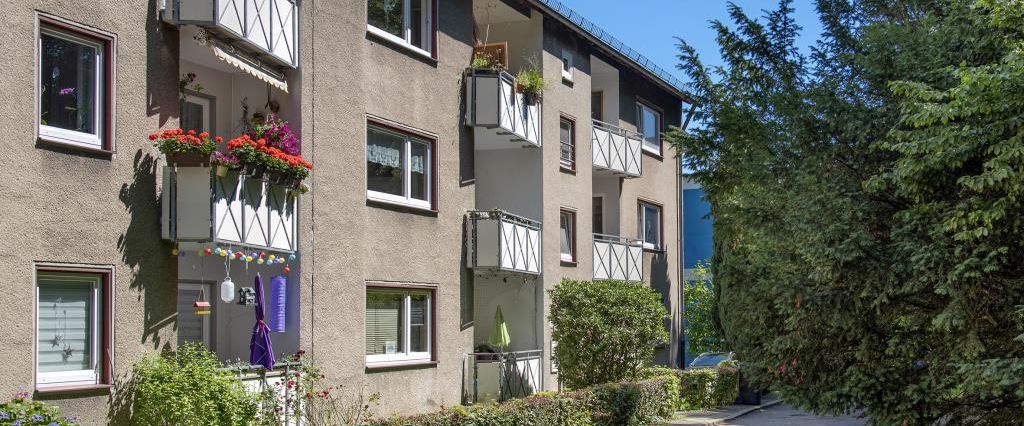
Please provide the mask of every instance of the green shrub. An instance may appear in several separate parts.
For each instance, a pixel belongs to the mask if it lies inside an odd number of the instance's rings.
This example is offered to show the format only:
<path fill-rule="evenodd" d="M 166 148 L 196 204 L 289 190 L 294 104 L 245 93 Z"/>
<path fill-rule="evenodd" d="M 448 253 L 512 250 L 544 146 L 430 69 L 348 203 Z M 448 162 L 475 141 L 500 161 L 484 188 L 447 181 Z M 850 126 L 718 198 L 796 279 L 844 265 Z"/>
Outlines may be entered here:
<path fill-rule="evenodd" d="M 0 404 L 0 424 L 7 425 L 44 425 L 63 426 L 79 424 L 75 418 L 62 416 L 58 407 L 42 402 L 29 399 L 27 392 L 20 392 L 13 399 Z"/>
<path fill-rule="evenodd" d="M 709 368 L 699 369 L 679 370 L 681 402 L 680 409 L 687 410 L 703 410 L 733 404 L 738 397 L 739 389 L 739 370 L 733 365 L 722 365 L 713 369 Z"/>
<path fill-rule="evenodd" d="M 540 393 L 529 397 L 512 400 L 502 404 L 484 404 L 468 407 L 456 406 L 433 413 L 406 417 L 396 417 L 369 422 L 369 426 L 500 426 L 510 425 L 533 426 L 590 426 L 590 413 L 587 402 L 587 396 L 579 393 L 560 394 L 548 393 Z"/>
<path fill-rule="evenodd" d="M 599 384 L 635 380 L 653 359 L 655 345 L 668 340 L 664 322 L 668 315 L 659 295 L 647 286 L 612 280 L 591 282 L 564 280 L 551 291 L 550 321 L 553 325 L 552 338 L 558 342 L 555 352 L 559 366 L 559 377 L 569 388 L 578 389 Z"/>
<path fill-rule="evenodd" d="M 242 384 L 232 373 L 219 371 L 222 366 L 216 357 L 199 344 L 188 344 L 176 350 L 147 356 L 134 365 L 132 386 L 134 405 L 132 424 L 197 426 L 202 425 L 249 425 L 257 416 L 258 406 L 257 397 L 246 392 Z"/>
<path fill-rule="evenodd" d="M 599 385 L 587 389 L 590 395 L 590 403 L 592 407 L 592 420 L 595 425 L 644 425 L 653 423 L 660 419 L 670 418 L 675 412 L 679 404 L 679 377 L 671 372 L 635 382 L 612 383 Z"/>

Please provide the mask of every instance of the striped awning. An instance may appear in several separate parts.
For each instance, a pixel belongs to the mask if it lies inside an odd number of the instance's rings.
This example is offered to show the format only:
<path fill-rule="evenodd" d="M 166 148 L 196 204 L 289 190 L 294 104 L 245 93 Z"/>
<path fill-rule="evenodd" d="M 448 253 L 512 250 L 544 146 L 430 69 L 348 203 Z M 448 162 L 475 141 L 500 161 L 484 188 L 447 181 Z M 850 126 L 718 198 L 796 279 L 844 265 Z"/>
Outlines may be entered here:
<path fill-rule="evenodd" d="M 231 47 L 218 43 L 209 43 L 214 56 L 223 61 L 258 79 L 263 81 L 287 93 L 288 91 L 288 85 L 283 74 L 275 71 L 258 60 L 250 58 Z"/>

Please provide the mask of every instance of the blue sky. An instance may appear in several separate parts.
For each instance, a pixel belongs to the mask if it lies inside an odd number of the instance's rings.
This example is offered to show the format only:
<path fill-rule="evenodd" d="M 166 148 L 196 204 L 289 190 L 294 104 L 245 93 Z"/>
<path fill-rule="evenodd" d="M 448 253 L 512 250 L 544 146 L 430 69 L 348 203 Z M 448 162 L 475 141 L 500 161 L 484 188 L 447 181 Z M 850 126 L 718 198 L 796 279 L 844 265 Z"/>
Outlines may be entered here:
<path fill-rule="evenodd" d="M 716 65 L 721 63 L 714 32 L 709 26 L 710 21 L 717 19 L 729 23 L 725 0 L 559 0 L 565 5 L 575 10 L 654 62 L 686 82 L 685 76 L 677 69 L 675 37 L 683 38 L 695 47 L 705 64 Z M 813 0 L 794 0 L 793 5 L 797 21 L 804 29 L 799 43 L 806 54 L 820 32 L 820 28 Z M 763 9 L 774 9 L 777 5 L 777 0 L 734 0 L 749 16 L 761 17 Z"/>

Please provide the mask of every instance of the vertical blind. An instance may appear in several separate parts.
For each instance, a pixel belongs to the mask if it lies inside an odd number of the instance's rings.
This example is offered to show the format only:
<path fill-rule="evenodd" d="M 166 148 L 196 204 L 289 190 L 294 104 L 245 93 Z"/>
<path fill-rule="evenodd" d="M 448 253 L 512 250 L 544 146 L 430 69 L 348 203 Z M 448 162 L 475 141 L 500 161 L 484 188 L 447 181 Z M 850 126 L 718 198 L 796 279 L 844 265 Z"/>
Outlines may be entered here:
<path fill-rule="evenodd" d="M 61 275 L 41 275 L 38 284 L 38 372 L 43 373 L 90 370 L 95 368 L 94 349 L 98 335 L 93 335 L 97 311 L 94 305 L 94 293 L 99 291 L 101 277 L 94 275 L 59 274 Z"/>
<path fill-rule="evenodd" d="M 367 297 L 366 355 L 380 355 L 389 353 L 388 346 L 393 347 L 395 354 L 404 352 L 402 345 L 401 325 L 404 320 L 401 314 L 404 296 L 396 293 L 368 292 Z"/>
<path fill-rule="evenodd" d="M 204 331 L 204 318 L 195 314 L 195 309 L 193 304 L 199 297 L 200 293 L 200 289 L 195 287 L 179 287 L 177 295 L 177 321 L 178 343 L 179 346 L 189 342 L 207 343 Z"/>

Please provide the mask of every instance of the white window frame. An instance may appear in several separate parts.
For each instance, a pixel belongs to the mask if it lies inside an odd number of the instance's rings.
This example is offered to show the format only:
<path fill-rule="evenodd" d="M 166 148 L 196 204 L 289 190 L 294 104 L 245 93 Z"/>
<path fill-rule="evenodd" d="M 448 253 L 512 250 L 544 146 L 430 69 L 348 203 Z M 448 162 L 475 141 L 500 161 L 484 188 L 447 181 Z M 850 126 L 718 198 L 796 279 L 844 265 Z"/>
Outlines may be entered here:
<path fill-rule="evenodd" d="M 601 208 L 599 212 L 601 219 L 601 227 L 600 232 L 596 232 L 599 234 L 606 234 L 605 229 L 606 229 L 605 222 L 607 219 L 607 206 L 606 204 L 607 198 L 604 193 L 594 193 L 592 196 L 592 205 L 593 203 L 593 199 L 601 199 Z"/>
<path fill-rule="evenodd" d="M 642 148 L 643 150 L 659 156 L 662 155 L 662 147 L 661 132 L 663 121 L 662 112 L 642 102 L 637 102 L 637 126 L 638 132 L 642 137 Z M 643 132 L 645 127 L 643 122 L 644 110 L 652 112 L 657 118 L 656 128 L 658 132 L 658 138 L 656 147 L 649 145 L 649 142 Z"/>
<path fill-rule="evenodd" d="M 662 240 L 664 233 L 663 227 L 664 223 L 662 215 L 664 214 L 663 207 L 660 205 L 642 200 L 639 200 L 638 205 L 638 238 L 642 241 L 644 249 L 653 250 L 660 250 L 665 242 Z M 658 229 L 656 234 L 657 244 L 648 243 L 645 233 L 644 225 L 646 222 L 646 205 L 656 209 L 658 213 L 657 221 L 658 225 Z"/>
<path fill-rule="evenodd" d="M 106 90 L 105 83 L 107 79 L 106 73 L 107 47 L 105 42 L 40 22 L 37 38 L 37 53 L 36 80 L 37 94 L 35 102 L 38 137 L 44 140 L 95 149 L 104 149 L 103 136 L 105 132 L 104 119 L 107 113 L 104 99 Z M 38 88 L 42 83 L 43 34 L 53 37 L 63 39 L 70 42 L 94 48 L 97 53 L 97 57 L 95 61 L 95 81 L 94 98 L 95 106 L 94 123 L 95 134 L 80 132 L 42 124 L 40 115 L 41 109 L 42 95 Z"/>
<path fill-rule="evenodd" d="M 367 125 L 367 151 L 369 140 L 369 130 L 372 126 L 376 130 L 404 138 L 403 161 L 407 165 L 403 171 L 403 188 L 404 196 L 369 190 L 367 181 L 367 197 L 371 200 L 390 204 L 394 204 L 424 209 L 433 209 L 433 183 L 434 175 L 433 160 L 435 143 L 427 139 L 396 131 L 372 123 Z M 424 166 L 426 190 L 426 200 L 412 198 L 412 171 L 411 150 L 414 143 L 425 144 L 428 148 Z"/>
<path fill-rule="evenodd" d="M 576 122 L 568 117 L 562 116 L 559 121 L 560 131 L 560 137 L 561 135 L 561 124 L 564 122 L 569 124 L 569 139 L 568 143 L 572 148 L 572 157 L 571 161 L 566 161 L 561 158 L 561 150 L 560 152 L 559 163 L 562 168 L 570 170 L 576 170 L 577 145 L 576 142 Z M 560 148 L 563 143 L 560 138 Z"/>
<path fill-rule="evenodd" d="M 366 291 L 366 298 L 372 293 L 403 295 L 402 310 L 401 316 L 403 319 L 401 332 L 402 338 L 401 346 L 405 351 L 401 353 L 373 355 L 365 355 L 367 366 L 383 364 L 428 362 L 433 360 L 434 306 L 434 292 L 430 290 L 370 287 Z M 425 352 L 411 352 L 411 299 L 412 295 L 427 295 L 427 301 L 425 310 L 427 333 L 427 346 Z M 366 333 L 364 321 L 364 337 Z"/>
<path fill-rule="evenodd" d="M 572 52 L 569 48 L 563 47 L 561 51 L 561 61 L 562 59 L 561 72 L 562 78 L 567 81 L 571 82 L 573 81 L 574 69 L 573 57 Z"/>
<path fill-rule="evenodd" d="M 567 222 L 569 236 L 568 234 L 569 253 L 562 252 L 560 247 L 560 260 L 566 262 L 575 262 L 576 260 L 574 254 L 576 250 L 576 212 L 570 209 L 562 208 L 559 211 L 560 226 L 559 227 L 559 238 L 560 240 L 562 231 L 561 226 L 561 219 L 564 214 L 569 218 Z"/>
<path fill-rule="evenodd" d="M 370 24 L 367 16 L 367 31 L 373 34 L 411 50 L 416 53 L 427 57 L 433 59 L 433 46 L 434 36 L 433 23 L 434 17 L 433 0 L 395 0 L 403 2 L 403 20 L 402 29 L 403 37 L 399 37 L 387 31 Z M 424 47 L 417 46 L 412 43 L 412 1 L 418 1 L 422 2 L 422 7 L 426 12 L 423 18 L 423 28 L 421 37 L 424 42 Z"/>
<path fill-rule="evenodd" d="M 34 303 L 36 307 L 34 353 L 36 377 L 36 387 L 41 389 L 46 388 L 81 385 L 92 385 L 99 384 L 101 380 L 102 366 L 101 362 L 103 339 L 102 327 L 103 323 L 103 308 L 104 298 L 102 293 L 104 281 L 104 277 L 98 273 L 80 272 L 38 272 L 36 276 Z M 92 365 L 92 369 L 51 372 L 39 372 L 39 364 L 40 318 L 39 313 L 41 309 L 39 305 L 40 288 L 39 281 L 47 277 L 63 280 L 76 279 L 91 287 L 92 309 L 90 321 L 91 325 L 91 349 L 90 360 Z"/>
<path fill-rule="evenodd" d="M 203 291 L 207 299 L 212 305 L 217 303 L 215 299 L 211 299 L 212 295 L 211 290 L 212 286 L 210 284 L 192 283 L 179 282 L 178 287 L 180 289 L 199 291 Z M 202 337 L 203 343 L 210 351 L 216 351 L 212 346 L 212 342 L 210 332 L 210 315 L 201 315 L 200 318 L 202 325 Z"/>

